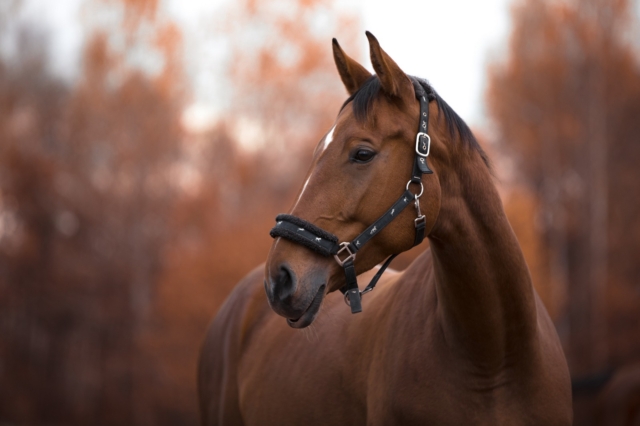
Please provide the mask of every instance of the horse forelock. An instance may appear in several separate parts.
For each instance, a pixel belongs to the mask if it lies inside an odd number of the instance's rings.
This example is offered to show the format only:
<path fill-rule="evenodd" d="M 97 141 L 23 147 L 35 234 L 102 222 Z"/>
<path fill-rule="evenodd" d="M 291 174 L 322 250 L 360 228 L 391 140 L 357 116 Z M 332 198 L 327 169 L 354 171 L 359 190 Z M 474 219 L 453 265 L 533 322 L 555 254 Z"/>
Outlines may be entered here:
<path fill-rule="evenodd" d="M 435 100 L 441 114 L 439 117 L 445 120 L 448 132 L 452 140 L 459 140 L 462 145 L 468 149 L 478 152 L 487 168 L 491 169 L 490 160 L 478 142 L 472 131 L 466 123 L 440 95 L 432 87 L 427 80 L 415 77 L 410 77 L 413 81 L 417 82 L 426 92 L 430 102 Z M 377 76 L 373 75 L 354 93 L 344 102 L 340 110 L 341 111 L 350 103 L 355 117 L 358 122 L 364 122 L 372 118 L 374 101 L 379 95 L 381 91 L 381 83 Z"/>

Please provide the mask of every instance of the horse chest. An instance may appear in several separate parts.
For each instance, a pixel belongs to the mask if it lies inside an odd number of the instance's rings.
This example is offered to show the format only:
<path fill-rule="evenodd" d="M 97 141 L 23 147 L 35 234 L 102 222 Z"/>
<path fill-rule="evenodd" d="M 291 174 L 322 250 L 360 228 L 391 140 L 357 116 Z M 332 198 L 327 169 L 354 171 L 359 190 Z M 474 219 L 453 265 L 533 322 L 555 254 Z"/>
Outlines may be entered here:
<path fill-rule="evenodd" d="M 423 424 L 429 420 L 436 420 L 443 415 L 442 391 L 450 381 L 440 355 L 437 328 L 423 330 L 415 335 L 405 328 L 395 331 L 388 342 L 383 343 L 373 336 L 354 331 L 353 335 L 341 333 L 337 330 L 318 327 L 317 334 L 295 332 L 282 327 L 280 335 L 258 333 L 244 354 L 246 358 L 240 366 L 242 411 L 248 414 L 247 424 L 266 424 L 264 419 L 273 419 L 273 424 L 412 424 Z M 265 325 L 265 329 L 277 329 L 281 322 Z M 344 309 L 340 299 L 334 308 Z M 334 306 L 330 302 L 328 310 L 333 312 Z M 425 318 L 427 325 L 432 321 Z M 335 315 L 340 318 L 337 309 Z"/>

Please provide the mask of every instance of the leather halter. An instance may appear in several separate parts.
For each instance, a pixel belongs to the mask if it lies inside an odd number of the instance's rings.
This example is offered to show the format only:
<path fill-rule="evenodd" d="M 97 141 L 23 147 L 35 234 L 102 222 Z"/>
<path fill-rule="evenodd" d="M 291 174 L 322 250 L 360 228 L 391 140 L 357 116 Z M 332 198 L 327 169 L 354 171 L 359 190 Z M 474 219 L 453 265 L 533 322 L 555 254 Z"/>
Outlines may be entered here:
<path fill-rule="evenodd" d="M 413 165 L 412 175 L 403 194 L 382 216 L 351 241 L 338 243 L 339 239 L 334 235 L 305 220 L 292 215 L 281 214 L 276 217 L 276 226 L 270 230 L 270 235 L 274 238 L 281 237 L 304 246 L 322 255 L 327 256 L 333 255 L 338 264 L 344 269 L 346 283 L 340 290 L 345 296 L 345 302 L 350 306 L 352 313 L 362 312 L 361 295 L 373 290 L 381 276 L 391 262 L 399 253 L 391 255 L 385 262 L 364 290 L 359 290 L 355 268 L 355 260 L 358 250 L 393 220 L 397 217 L 402 210 L 413 201 L 417 212 L 417 217 L 414 221 L 415 231 L 414 247 L 423 241 L 425 234 L 425 217 L 420 210 L 419 199 L 424 189 L 421 180 L 423 174 L 433 174 L 427 163 L 431 142 L 428 134 L 429 104 L 429 98 L 421 84 L 412 78 L 416 96 L 420 103 L 420 122 L 415 144 L 415 155 Z M 415 194 L 409 190 L 411 184 L 420 185 L 420 192 Z"/>

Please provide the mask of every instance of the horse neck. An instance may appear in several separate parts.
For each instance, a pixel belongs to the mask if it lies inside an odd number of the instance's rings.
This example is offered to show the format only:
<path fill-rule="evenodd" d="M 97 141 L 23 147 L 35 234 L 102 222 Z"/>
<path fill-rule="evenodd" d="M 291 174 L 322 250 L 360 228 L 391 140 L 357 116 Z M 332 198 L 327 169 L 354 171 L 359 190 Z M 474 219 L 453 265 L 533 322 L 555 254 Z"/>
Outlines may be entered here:
<path fill-rule="evenodd" d="M 485 368 L 492 365 L 500 369 L 509 353 L 509 357 L 519 351 L 525 351 L 536 329 L 535 298 L 528 269 L 519 245 L 504 212 L 501 201 L 488 169 L 477 152 L 466 152 L 454 161 L 446 171 L 439 174 L 442 198 L 439 216 L 429 236 L 433 257 L 438 308 L 446 340 L 455 350 L 479 363 Z"/>

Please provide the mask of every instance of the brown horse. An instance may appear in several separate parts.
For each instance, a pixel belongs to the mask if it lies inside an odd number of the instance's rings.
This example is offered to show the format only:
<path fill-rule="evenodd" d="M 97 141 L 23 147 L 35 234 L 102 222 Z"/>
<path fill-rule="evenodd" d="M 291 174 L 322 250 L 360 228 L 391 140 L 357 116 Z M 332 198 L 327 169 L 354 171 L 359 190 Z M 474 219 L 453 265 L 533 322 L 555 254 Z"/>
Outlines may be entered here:
<path fill-rule="evenodd" d="M 201 414 L 203 425 L 569 425 L 572 421 L 570 380 L 566 361 L 553 324 L 533 288 L 523 254 L 507 220 L 485 156 L 467 126 L 425 81 L 412 80 L 424 88 L 430 102 L 426 103 L 430 140 L 429 165 L 434 173 L 422 176 L 422 213 L 430 248 L 401 273 L 387 272 L 376 289 L 362 298 L 363 312 L 353 316 L 337 290 L 345 285 L 344 269 L 330 256 L 325 256 L 289 238 L 276 237 L 265 266 L 260 266 L 239 283 L 210 326 L 201 356 L 198 377 Z M 334 39 L 334 57 L 342 81 L 351 96 L 337 115 L 335 125 L 317 146 L 308 176 L 290 213 L 302 224 L 317 228 L 343 242 L 352 241 L 386 212 L 409 186 L 417 198 L 421 185 L 408 185 L 416 152 L 416 135 L 422 114 L 414 83 L 380 47 L 376 39 L 367 32 L 375 76 L 345 54 Z M 411 248 L 416 237 L 416 210 L 408 207 L 358 251 L 354 266 L 362 283 L 372 275 L 371 269 L 389 256 Z M 296 330 L 313 324 L 307 331 Z"/>

